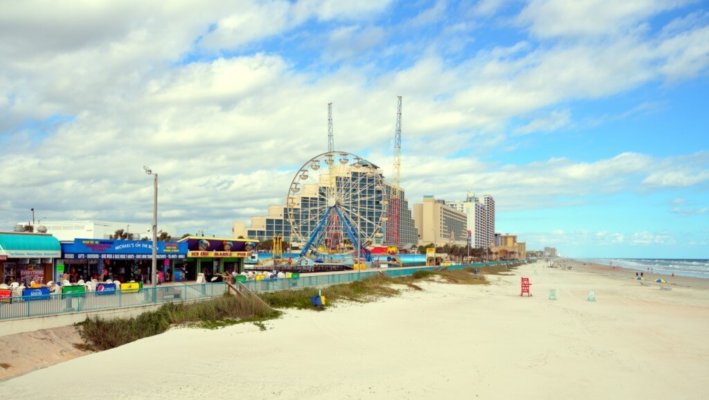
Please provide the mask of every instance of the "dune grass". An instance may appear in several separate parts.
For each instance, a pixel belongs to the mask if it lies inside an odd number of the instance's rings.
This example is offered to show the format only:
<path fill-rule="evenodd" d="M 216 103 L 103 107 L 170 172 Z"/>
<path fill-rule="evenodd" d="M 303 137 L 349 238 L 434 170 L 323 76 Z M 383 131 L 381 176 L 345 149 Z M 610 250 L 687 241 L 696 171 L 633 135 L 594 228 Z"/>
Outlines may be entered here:
<path fill-rule="evenodd" d="M 277 317 L 281 313 L 265 305 L 257 296 L 246 296 L 238 297 L 226 294 L 217 298 L 197 303 L 187 304 L 168 303 L 156 310 L 146 312 L 135 318 L 105 320 L 98 318 L 89 318 L 78 324 L 80 334 L 85 344 L 83 348 L 87 350 L 104 350 L 120 346 L 142 338 L 160 334 L 174 325 L 190 325 L 210 329 L 214 329 L 238 323 L 249 322 L 257 323 L 260 321 Z"/>
<path fill-rule="evenodd" d="M 434 281 L 455 284 L 487 284 L 483 274 L 473 274 L 472 268 L 461 270 L 417 271 L 412 275 L 407 277 L 391 278 L 382 273 L 366 279 L 345 284 L 334 285 L 321 289 L 322 294 L 326 297 L 327 305 L 341 301 L 365 302 L 375 300 L 379 298 L 396 296 L 400 293 L 403 286 L 416 290 L 424 290 L 415 282 L 422 281 Z M 311 297 L 318 295 L 318 290 L 311 288 L 297 290 L 276 292 L 260 294 L 261 298 L 272 307 L 278 308 L 312 309 Z"/>
<path fill-rule="evenodd" d="M 77 324 L 81 336 L 84 341 L 83 350 L 105 350 L 164 332 L 174 325 L 184 325 L 215 329 L 238 323 L 251 322 L 262 330 L 266 329 L 263 321 L 276 318 L 281 314 L 276 308 L 314 309 L 310 298 L 318 294 L 318 289 L 307 288 L 298 290 L 290 290 L 257 295 L 235 296 L 227 294 L 221 297 L 197 303 L 187 304 L 168 303 L 153 311 L 146 312 L 135 318 L 105 320 L 98 318 L 88 318 L 83 322 Z M 402 289 L 424 290 L 416 282 L 427 281 L 469 285 L 486 284 L 485 275 L 507 273 L 512 267 L 501 266 L 476 270 L 470 267 L 460 270 L 417 271 L 412 276 L 395 278 L 380 274 L 360 281 L 330 286 L 321 290 L 327 300 L 326 306 L 341 301 L 365 302 L 400 294 Z"/>

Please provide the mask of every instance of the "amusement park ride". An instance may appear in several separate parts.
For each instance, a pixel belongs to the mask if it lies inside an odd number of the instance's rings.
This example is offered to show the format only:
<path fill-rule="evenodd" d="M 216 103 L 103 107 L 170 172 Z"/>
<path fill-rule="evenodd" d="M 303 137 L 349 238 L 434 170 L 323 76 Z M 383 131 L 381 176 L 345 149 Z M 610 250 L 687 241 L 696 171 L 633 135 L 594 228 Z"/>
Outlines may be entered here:
<path fill-rule="evenodd" d="M 312 265 L 316 263 L 360 265 L 365 261 L 372 262 L 371 246 L 380 246 L 387 242 L 391 244 L 392 237 L 398 238 L 398 209 L 393 215 L 389 207 L 390 197 L 398 203 L 401 124 L 401 96 L 398 100 L 395 146 L 395 186 L 386 187 L 380 167 L 360 156 L 347 152 L 335 150 L 332 119 L 332 103 L 328 104 L 328 151 L 311 158 L 300 167 L 291 181 L 286 198 L 284 225 L 289 226 L 290 245 L 299 249 L 297 265 Z"/>
<path fill-rule="evenodd" d="M 290 227 L 291 244 L 300 248 L 299 257 L 304 258 L 342 262 L 359 255 L 371 261 L 371 255 L 367 247 L 381 242 L 383 225 L 386 221 L 386 210 L 387 204 L 382 173 L 376 165 L 354 154 L 338 151 L 330 151 L 312 158 L 301 167 L 292 180 L 286 201 L 286 219 Z"/>

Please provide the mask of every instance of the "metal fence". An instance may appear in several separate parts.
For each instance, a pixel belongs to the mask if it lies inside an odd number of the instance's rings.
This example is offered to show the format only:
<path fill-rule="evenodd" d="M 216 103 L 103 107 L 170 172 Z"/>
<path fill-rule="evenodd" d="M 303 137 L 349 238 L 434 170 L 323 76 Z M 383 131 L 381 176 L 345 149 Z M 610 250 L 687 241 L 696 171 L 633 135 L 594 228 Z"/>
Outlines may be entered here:
<path fill-rule="evenodd" d="M 53 294 L 41 298 L 21 297 L 4 298 L 0 305 L 0 320 L 56 315 L 70 313 L 100 311 L 162 304 L 170 302 L 187 302 L 211 298 L 223 295 L 227 290 L 227 286 L 222 282 L 209 283 L 172 285 L 153 287 L 144 287 L 134 293 L 123 293 L 119 291 L 108 295 L 96 292 Z M 406 267 L 373 271 L 369 270 L 340 273 L 301 276 L 296 279 L 274 279 L 250 280 L 242 283 L 251 291 L 261 293 L 308 288 L 321 288 L 338 284 L 344 284 L 369 278 L 378 274 L 384 274 L 390 277 L 401 277 L 413 275 L 416 271 L 433 271 L 442 267 Z M 455 265 L 444 267 L 450 270 L 456 270 L 468 267 L 481 268 L 512 264 L 504 262 L 488 262 L 469 265 Z"/>
<path fill-rule="evenodd" d="M 154 287 L 144 287 L 134 293 L 125 293 L 118 291 L 111 294 L 96 292 L 52 294 L 41 297 L 26 297 L 18 296 L 3 299 L 0 303 L 0 320 L 56 315 L 71 313 L 99 311 L 162 304 L 170 302 L 186 302 L 210 298 L 222 295 L 226 292 L 226 285 L 222 283 L 212 283 L 210 284 L 198 284 L 170 285 Z"/>
<path fill-rule="evenodd" d="M 385 269 L 374 271 L 369 270 L 340 273 L 301 276 L 297 279 L 274 279 L 250 280 L 242 283 L 250 290 L 259 293 L 273 292 L 287 290 L 296 290 L 306 288 L 320 288 L 338 284 L 345 284 L 360 280 L 365 279 L 378 274 L 384 274 L 390 277 L 401 277 L 410 276 L 419 271 L 434 271 L 442 267 L 410 267 Z M 477 263 L 469 265 L 454 265 L 443 267 L 449 270 L 457 270 L 469 267 L 476 268 L 480 268 L 510 265 L 513 263 L 501 262 L 497 262 Z"/>

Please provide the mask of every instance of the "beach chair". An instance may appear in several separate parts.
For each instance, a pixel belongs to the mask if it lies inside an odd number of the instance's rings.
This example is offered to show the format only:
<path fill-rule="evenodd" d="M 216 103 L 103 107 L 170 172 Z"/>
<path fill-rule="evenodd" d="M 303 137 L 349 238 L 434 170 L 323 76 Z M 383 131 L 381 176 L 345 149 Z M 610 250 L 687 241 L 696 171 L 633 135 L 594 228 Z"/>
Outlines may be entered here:
<path fill-rule="evenodd" d="M 529 296 L 531 296 L 530 288 L 531 284 L 529 281 L 529 278 L 525 277 L 521 277 L 521 291 L 520 296 L 522 296 L 526 293 Z"/>

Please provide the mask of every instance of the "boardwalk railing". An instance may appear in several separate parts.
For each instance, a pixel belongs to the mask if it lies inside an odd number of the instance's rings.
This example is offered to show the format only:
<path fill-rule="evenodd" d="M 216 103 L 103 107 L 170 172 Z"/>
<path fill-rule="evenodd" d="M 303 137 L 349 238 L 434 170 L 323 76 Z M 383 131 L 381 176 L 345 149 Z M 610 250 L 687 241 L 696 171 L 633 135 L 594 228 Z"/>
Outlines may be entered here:
<path fill-rule="evenodd" d="M 90 292 L 53 294 L 39 297 L 21 296 L 0 299 L 0 321 L 12 319 L 57 315 L 71 313 L 100 311 L 162 304 L 170 302 L 187 302 L 203 300 L 220 296 L 230 290 L 238 290 L 239 285 L 232 285 L 222 282 L 208 283 L 158 286 L 159 287 L 144 287 L 134 293 L 128 293 L 117 291 L 107 295 L 101 292 Z M 244 287 L 253 293 L 261 293 L 308 288 L 321 288 L 338 284 L 344 284 L 365 279 L 378 274 L 384 274 L 390 277 L 398 277 L 409 276 L 418 271 L 434 271 L 443 267 L 406 267 L 389 269 L 356 271 L 344 273 L 320 274 L 301 276 L 296 279 L 274 279 L 250 280 L 242 283 Z M 514 264 L 506 262 L 489 262 L 469 265 L 454 265 L 443 268 L 451 270 L 463 269 L 467 267 L 482 268 Z"/>
<path fill-rule="evenodd" d="M 52 294 L 44 296 L 17 296 L 0 300 L 0 320 L 14 319 L 82 312 L 102 311 L 116 309 L 162 304 L 170 302 L 188 302 L 210 298 L 222 295 L 226 290 L 226 285 L 218 283 L 212 284 L 198 284 L 170 285 L 154 287 L 144 287 L 133 293 L 126 293 L 118 291 L 108 294 L 100 292 L 89 292 Z"/>
<path fill-rule="evenodd" d="M 260 293 L 273 292 L 287 290 L 296 290 L 306 288 L 320 288 L 338 284 L 345 284 L 364 279 L 379 274 L 384 274 L 390 277 L 401 277 L 413 275 L 416 271 L 434 271 L 443 268 L 450 270 L 457 270 L 470 267 L 475 268 L 481 268 L 520 264 L 516 263 L 499 261 L 499 262 L 476 263 L 469 265 L 453 265 L 445 267 L 424 267 L 410 267 L 373 270 L 356 271 L 344 273 L 322 274 L 301 276 L 297 279 L 274 279 L 250 280 L 242 283 L 253 292 Z"/>

